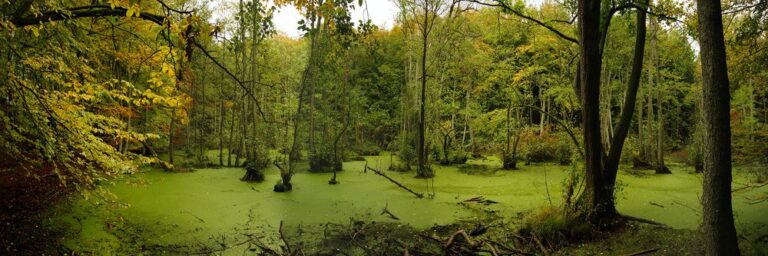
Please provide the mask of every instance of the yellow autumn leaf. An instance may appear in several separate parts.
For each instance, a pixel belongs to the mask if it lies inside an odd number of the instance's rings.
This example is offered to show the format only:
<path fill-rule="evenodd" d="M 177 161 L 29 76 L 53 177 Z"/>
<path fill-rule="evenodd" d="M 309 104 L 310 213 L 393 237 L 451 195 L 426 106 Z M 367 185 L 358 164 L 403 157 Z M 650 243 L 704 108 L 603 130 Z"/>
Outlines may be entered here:
<path fill-rule="evenodd" d="M 134 11 L 134 6 L 131 6 L 127 9 L 126 13 L 126 17 L 132 17 L 133 13 L 134 15 L 135 9 Z"/>

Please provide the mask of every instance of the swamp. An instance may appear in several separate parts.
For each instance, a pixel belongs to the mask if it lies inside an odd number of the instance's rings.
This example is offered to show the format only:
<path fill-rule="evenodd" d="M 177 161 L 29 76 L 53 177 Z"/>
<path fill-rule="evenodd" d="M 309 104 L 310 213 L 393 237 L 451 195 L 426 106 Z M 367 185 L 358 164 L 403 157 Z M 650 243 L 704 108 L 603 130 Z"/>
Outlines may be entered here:
<path fill-rule="evenodd" d="M 0 255 L 511 255 L 768 255 L 768 1 L 760 0 L 47 0 L 0 1 Z"/>

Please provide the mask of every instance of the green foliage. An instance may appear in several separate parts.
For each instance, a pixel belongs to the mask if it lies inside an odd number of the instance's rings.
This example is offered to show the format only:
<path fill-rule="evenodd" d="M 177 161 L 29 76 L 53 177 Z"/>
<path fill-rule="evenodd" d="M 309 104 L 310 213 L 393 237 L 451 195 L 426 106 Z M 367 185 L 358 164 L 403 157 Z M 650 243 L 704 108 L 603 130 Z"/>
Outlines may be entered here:
<path fill-rule="evenodd" d="M 309 160 L 309 171 L 312 172 L 324 173 L 331 172 L 337 172 L 342 170 L 342 164 L 341 159 L 334 159 L 334 157 L 326 154 L 313 154 L 315 155 L 310 155 Z"/>
<path fill-rule="evenodd" d="M 571 163 L 571 158 L 574 153 L 572 149 L 572 143 L 565 133 L 547 133 L 539 135 L 534 134 L 532 130 L 527 130 L 521 134 L 521 149 L 526 163 L 557 162 L 563 165 L 567 165 Z"/>
<path fill-rule="evenodd" d="M 405 165 L 406 169 L 410 169 L 410 165 L 414 164 L 417 159 L 417 153 L 415 147 L 416 142 L 414 134 L 409 132 L 399 134 L 401 138 L 397 140 L 398 144 L 398 155 L 399 159 L 404 163 L 401 163 Z"/>
<path fill-rule="evenodd" d="M 263 171 L 264 168 L 266 168 L 266 164 L 265 163 L 261 163 L 258 161 L 249 161 L 245 163 L 245 167 L 246 173 L 241 180 L 251 182 L 259 182 L 263 181 L 265 177 Z"/>
<path fill-rule="evenodd" d="M 458 164 L 462 164 L 466 163 L 469 157 L 469 156 L 468 152 L 466 152 L 459 150 L 454 149 L 450 150 L 446 153 L 441 154 L 440 161 L 439 159 L 440 164 L 447 165 Z"/>
<path fill-rule="evenodd" d="M 110 33 L 85 33 L 91 29 L 100 31 L 117 26 L 103 18 L 94 21 L 70 20 L 59 23 L 52 21 L 25 28 L 17 28 L 10 21 L 1 20 L 0 32 L 3 42 L 0 48 L 3 78 L 0 83 L 2 128 L 0 139 L 0 157 L 18 159 L 11 168 L 22 170 L 33 176 L 57 175 L 63 185 L 73 185 L 79 189 L 90 189 L 121 174 L 135 171 L 138 167 L 158 160 L 131 153 L 128 148 L 139 148 L 138 152 L 143 151 L 164 133 L 161 128 L 148 121 L 155 116 L 174 117 L 181 123 L 187 123 L 186 110 L 182 107 L 189 102 L 189 97 L 177 89 L 186 85 L 177 81 L 182 51 L 152 39 L 159 30 L 130 19 L 123 21 Z M 33 16 L 39 13 L 67 8 L 61 3 L 50 3 L 46 1 L 37 1 L 24 9 L 17 10 L 19 15 Z M 128 8 L 127 16 L 138 16 L 143 12 L 153 9 L 132 3 Z M 120 6 L 127 5 L 122 1 L 113 1 Z M 121 36 L 126 40 L 111 40 Z"/>

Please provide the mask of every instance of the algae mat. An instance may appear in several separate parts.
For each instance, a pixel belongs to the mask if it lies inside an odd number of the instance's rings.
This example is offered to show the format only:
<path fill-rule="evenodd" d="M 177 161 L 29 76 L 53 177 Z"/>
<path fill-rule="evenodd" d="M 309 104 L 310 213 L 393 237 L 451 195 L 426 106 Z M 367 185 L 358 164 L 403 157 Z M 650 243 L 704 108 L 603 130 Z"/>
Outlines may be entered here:
<path fill-rule="evenodd" d="M 175 248 L 214 243 L 233 243 L 232 236 L 245 233 L 263 234 L 266 244 L 276 244 L 277 228 L 281 222 L 308 235 L 318 235 L 317 229 L 329 223 L 345 224 L 355 220 L 399 223 L 420 229 L 472 219 L 487 213 L 514 219 L 520 213 L 547 204 L 559 205 L 562 195 L 562 186 L 571 168 L 548 164 L 525 166 L 515 171 L 498 171 L 477 175 L 464 174 L 456 167 L 435 166 L 437 176 L 433 179 L 413 179 L 414 173 L 386 172 L 390 176 L 417 191 L 434 195 L 433 199 L 419 199 L 371 172 L 363 172 L 364 162 L 344 162 L 344 171 L 338 174 L 340 184 L 331 186 L 327 182 L 332 174 L 297 173 L 293 178 L 294 190 L 289 193 L 272 193 L 272 186 L 280 179 L 277 169 L 266 170 L 266 182 L 248 183 L 238 181 L 245 171 L 238 168 L 202 169 L 189 173 L 166 173 L 154 170 L 133 175 L 104 188 L 115 195 L 117 204 L 77 198 L 61 205 L 51 214 L 47 224 L 68 234 L 63 244 L 70 249 L 82 252 L 115 253 L 119 254 L 146 251 L 163 251 Z M 682 166 L 673 166 L 673 175 L 629 175 L 622 171 L 619 178 L 618 208 L 622 213 L 658 221 L 676 228 L 696 229 L 700 220 L 699 197 L 701 190 L 701 176 Z M 768 220 L 763 213 L 768 212 L 768 203 L 751 204 L 754 198 L 768 193 L 768 188 L 734 192 L 734 206 L 738 229 L 747 235 L 764 233 Z M 485 206 L 459 203 L 479 195 L 500 203 Z M 388 169 L 389 157 L 366 157 L 371 166 L 384 170 Z M 485 165 L 495 169 L 496 161 L 471 161 L 476 166 Z M 380 213 L 385 207 L 400 219 L 396 220 Z M 232 254 L 240 254 L 243 248 L 232 248 Z M 737 172 L 735 181 L 743 181 L 744 177 Z"/>

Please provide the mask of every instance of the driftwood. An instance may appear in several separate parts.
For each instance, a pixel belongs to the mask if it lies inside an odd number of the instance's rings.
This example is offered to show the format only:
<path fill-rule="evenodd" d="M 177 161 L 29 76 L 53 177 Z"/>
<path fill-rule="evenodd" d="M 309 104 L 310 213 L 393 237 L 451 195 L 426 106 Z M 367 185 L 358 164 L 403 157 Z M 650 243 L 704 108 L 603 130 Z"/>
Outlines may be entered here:
<path fill-rule="evenodd" d="M 365 169 L 363 170 L 369 170 L 380 176 L 381 176 L 387 179 L 399 187 L 409 192 L 419 198 L 423 198 L 424 197 L 423 193 L 418 193 L 407 187 L 401 183 L 391 178 L 384 173 L 380 171 L 368 166 L 366 162 Z"/>

